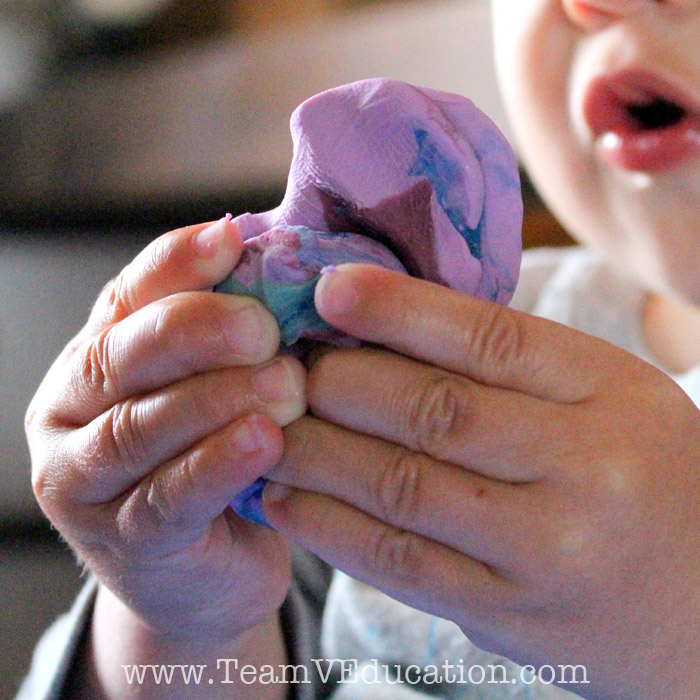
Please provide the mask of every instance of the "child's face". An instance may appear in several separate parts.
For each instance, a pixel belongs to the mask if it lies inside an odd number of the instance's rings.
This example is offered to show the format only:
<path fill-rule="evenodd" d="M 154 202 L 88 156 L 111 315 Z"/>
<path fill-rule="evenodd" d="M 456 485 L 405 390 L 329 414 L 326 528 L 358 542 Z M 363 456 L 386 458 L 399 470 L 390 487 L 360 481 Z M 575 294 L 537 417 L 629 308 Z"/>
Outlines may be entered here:
<path fill-rule="evenodd" d="M 660 292 L 680 294 L 700 305 L 700 40 L 700 0 L 493 0 L 497 60 L 504 96 L 522 157 L 543 196 L 572 233 Z"/>

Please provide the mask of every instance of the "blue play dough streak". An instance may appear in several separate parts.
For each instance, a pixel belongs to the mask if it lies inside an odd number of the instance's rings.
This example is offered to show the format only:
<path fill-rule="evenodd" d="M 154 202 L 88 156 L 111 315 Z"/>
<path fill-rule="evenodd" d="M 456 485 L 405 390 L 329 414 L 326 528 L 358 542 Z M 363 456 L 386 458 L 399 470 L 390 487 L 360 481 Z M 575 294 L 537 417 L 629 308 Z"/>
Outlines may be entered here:
<path fill-rule="evenodd" d="M 280 328 L 281 340 L 284 345 L 290 346 L 297 342 L 304 332 L 328 332 L 333 329 L 317 313 L 314 303 L 314 289 L 321 276 L 317 275 L 304 284 L 298 285 L 281 285 L 260 280 L 252 287 L 246 287 L 232 276 L 216 289 L 231 294 L 252 296 L 259 299 L 271 312 L 275 316 Z"/>
<path fill-rule="evenodd" d="M 479 225 L 476 229 L 470 229 L 467 225 L 463 207 L 468 198 L 464 186 L 459 177 L 461 170 L 458 161 L 449 157 L 441 151 L 438 144 L 425 129 L 414 128 L 414 134 L 418 143 L 418 156 L 410 170 L 409 175 L 426 177 L 433 186 L 438 203 L 467 244 L 471 255 L 481 261 L 481 233 Z"/>
<path fill-rule="evenodd" d="M 235 512 L 240 516 L 245 519 L 256 524 L 261 525 L 270 529 L 274 529 L 267 521 L 264 515 L 262 504 L 262 494 L 267 481 L 261 477 L 248 487 L 236 495 L 230 505 Z"/>
<path fill-rule="evenodd" d="M 321 276 L 317 275 L 304 284 L 291 286 L 263 283 L 263 296 L 262 300 L 276 318 L 280 327 L 282 342 L 286 345 L 290 346 L 297 342 L 304 332 L 321 332 L 330 331 L 331 327 L 317 313 L 314 302 L 314 289 Z"/>

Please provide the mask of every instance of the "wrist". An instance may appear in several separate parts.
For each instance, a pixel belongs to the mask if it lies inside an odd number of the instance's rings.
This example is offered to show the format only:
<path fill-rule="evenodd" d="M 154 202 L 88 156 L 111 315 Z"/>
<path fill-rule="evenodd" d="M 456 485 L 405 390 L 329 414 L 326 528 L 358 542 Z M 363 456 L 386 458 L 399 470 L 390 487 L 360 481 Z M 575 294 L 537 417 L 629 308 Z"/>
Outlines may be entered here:
<path fill-rule="evenodd" d="M 153 630 L 107 588 L 99 587 L 91 629 L 91 640 L 86 652 L 89 656 L 83 664 L 84 674 L 105 698 L 142 697 L 151 699 L 184 697 L 195 698 L 241 697 L 270 700 L 285 697 L 287 688 L 284 682 L 270 683 L 256 683 L 256 673 L 263 667 L 281 668 L 286 662 L 286 652 L 277 612 L 264 622 L 228 639 L 204 633 L 200 634 L 194 629 L 183 630 L 183 634 Z M 99 697 L 98 693 L 90 693 L 89 697 Z M 160 674 L 160 683 L 155 679 Z"/>

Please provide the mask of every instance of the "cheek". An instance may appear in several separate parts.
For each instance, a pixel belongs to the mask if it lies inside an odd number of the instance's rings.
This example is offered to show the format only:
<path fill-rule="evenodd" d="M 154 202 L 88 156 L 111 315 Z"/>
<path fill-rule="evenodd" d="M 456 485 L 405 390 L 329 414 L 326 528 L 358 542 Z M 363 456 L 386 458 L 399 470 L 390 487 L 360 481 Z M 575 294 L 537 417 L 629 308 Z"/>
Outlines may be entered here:
<path fill-rule="evenodd" d="M 506 0 L 497 0 L 493 7 L 495 38 L 496 62 L 502 90 L 513 123 L 520 135 L 526 136 L 528 128 L 540 126 L 533 119 L 548 121 L 552 118 L 566 119 L 567 85 L 574 52 L 576 36 L 562 11 L 559 0 L 520 0 L 516 3 Z"/>
<path fill-rule="evenodd" d="M 543 198 L 568 230 L 577 237 L 586 237 L 586 232 L 601 230 L 605 213 L 597 204 L 604 201 L 597 171 L 596 159 L 575 134 L 570 104 L 571 73 L 581 35 L 570 23 L 563 11 L 560 0 L 522 0 L 517 3 L 505 0 L 496 0 L 495 5 L 497 63 L 504 101 L 509 115 L 518 153 Z"/>

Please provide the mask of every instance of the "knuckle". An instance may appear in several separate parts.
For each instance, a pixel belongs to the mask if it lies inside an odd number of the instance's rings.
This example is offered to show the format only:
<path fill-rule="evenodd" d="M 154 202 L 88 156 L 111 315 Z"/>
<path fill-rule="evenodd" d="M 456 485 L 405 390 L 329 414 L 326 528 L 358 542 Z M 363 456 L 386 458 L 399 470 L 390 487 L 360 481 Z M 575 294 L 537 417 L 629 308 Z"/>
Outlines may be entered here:
<path fill-rule="evenodd" d="M 196 336 L 203 346 L 208 345 L 209 339 L 206 333 L 196 331 L 211 324 L 209 310 L 205 301 L 198 310 L 196 317 L 192 318 L 190 306 L 184 308 L 178 303 L 173 303 L 169 300 L 163 300 L 154 304 L 154 313 L 152 330 L 154 337 L 163 339 L 170 353 L 183 369 L 192 370 L 196 367 L 195 357 L 196 353 L 191 352 L 192 338 Z"/>
<path fill-rule="evenodd" d="M 51 515 L 54 510 L 54 504 L 58 504 L 65 499 L 64 493 L 76 470 L 68 468 L 74 466 L 65 451 L 64 442 L 59 434 L 46 426 L 38 424 L 38 413 L 33 413 L 32 418 L 27 419 L 29 425 L 27 429 L 30 454 L 31 469 L 30 480 L 32 491 L 38 504 L 47 515 Z"/>
<path fill-rule="evenodd" d="M 54 419 L 37 410 L 28 421 L 27 434 L 31 469 L 30 474 L 30 482 L 33 494 L 40 507 L 53 523 L 65 527 L 65 517 L 77 512 L 77 508 L 83 501 L 83 495 L 90 489 L 93 461 L 93 452 L 90 448 L 90 440 L 85 445 L 81 440 L 76 444 L 62 427 L 58 428 L 53 424 Z"/>
<path fill-rule="evenodd" d="M 31 443 L 33 437 L 38 430 L 40 411 L 37 407 L 35 398 L 29 405 L 24 416 L 24 430 L 28 440 Z"/>
<path fill-rule="evenodd" d="M 413 405 L 413 409 L 409 414 L 409 434 L 413 439 L 419 450 L 432 454 L 440 454 L 445 442 L 452 439 L 459 434 L 462 421 L 462 395 L 464 390 L 454 378 L 447 376 L 438 376 L 423 387 Z"/>
<path fill-rule="evenodd" d="M 165 264 L 170 255 L 171 244 L 165 235 L 155 240 L 130 263 L 123 268 L 119 274 L 107 283 L 99 295 L 97 303 L 93 312 L 99 314 L 100 322 L 113 323 L 121 321 L 136 311 L 141 305 L 139 299 L 142 289 L 140 283 L 144 278 L 153 277 Z"/>
<path fill-rule="evenodd" d="M 282 468 L 292 481 L 301 480 L 301 471 L 303 471 L 303 465 L 314 463 L 327 443 L 323 439 L 322 431 L 324 426 L 319 419 L 307 414 L 283 428 L 284 440 L 284 450 L 277 467 Z"/>
<path fill-rule="evenodd" d="M 111 362 L 111 337 L 109 329 L 104 329 L 99 335 L 86 345 L 81 359 L 79 380 L 83 386 L 89 393 L 96 389 L 103 395 L 107 395 L 115 384 Z"/>
<path fill-rule="evenodd" d="M 170 262 L 177 247 L 177 239 L 171 234 L 165 234 L 155 238 L 143 252 L 143 255 L 138 258 L 140 264 L 140 275 L 144 276 L 150 273 L 155 273 L 164 268 Z"/>
<path fill-rule="evenodd" d="M 408 450 L 401 449 L 396 457 L 386 467 L 381 470 L 375 483 L 376 492 L 374 498 L 378 507 L 380 519 L 401 526 L 407 524 L 420 510 L 420 496 L 422 491 L 420 482 L 421 470 L 421 460 L 420 456 Z"/>
<path fill-rule="evenodd" d="M 187 397 L 184 405 L 191 419 L 191 424 L 216 428 L 223 427 L 226 421 L 230 419 L 227 409 L 227 402 L 221 400 L 221 396 L 212 391 L 202 391 L 196 386 L 188 386 L 186 395 Z"/>
<path fill-rule="evenodd" d="M 379 524 L 370 534 L 364 556 L 366 566 L 381 575 L 400 581 L 414 581 L 420 579 L 420 558 L 417 550 L 417 538 L 407 531 L 397 529 L 389 525 Z"/>
<path fill-rule="evenodd" d="M 153 319 L 153 331 L 155 336 L 168 335 L 176 335 L 181 332 L 181 317 L 179 305 L 170 303 L 166 300 L 161 300 L 154 305 L 155 315 Z M 202 305 L 202 312 L 206 313 L 208 310 L 205 305 Z"/>
<path fill-rule="evenodd" d="M 131 465 L 140 465 L 147 458 L 148 446 L 141 423 L 139 408 L 139 403 L 133 399 L 127 399 L 126 401 L 116 404 L 108 411 L 105 428 L 103 433 L 106 444 L 100 452 L 107 455 L 110 462 L 116 461 L 122 468 Z"/>
<path fill-rule="evenodd" d="M 148 484 L 145 494 L 145 505 L 150 515 L 150 520 L 157 526 L 171 526 L 176 525 L 182 520 L 180 504 L 177 496 L 184 484 L 177 484 L 175 479 L 161 478 L 155 474 Z M 191 481 L 191 467 L 189 458 L 185 458 L 182 471 L 185 482 Z"/>
<path fill-rule="evenodd" d="M 177 529 L 188 525 L 191 514 L 188 509 L 188 503 L 196 499 L 196 495 L 201 492 L 201 480 L 207 473 L 201 469 L 203 455 L 199 449 L 193 449 L 181 456 L 177 463 L 168 465 L 168 467 L 154 472 L 145 485 L 144 502 L 148 518 L 156 530 L 163 529 Z"/>
<path fill-rule="evenodd" d="M 112 322 L 117 322 L 124 319 L 132 313 L 135 307 L 131 293 L 131 288 L 127 281 L 129 274 L 130 266 L 127 265 L 107 286 L 105 291 L 106 297 L 107 318 Z"/>
<path fill-rule="evenodd" d="M 66 460 L 59 457 L 34 460 L 31 472 L 31 488 L 37 502 L 43 512 L 53 524 L 63 530 L 70 527 L 74 516 L 80 509 L 80 503 L 78 499 L 83 480 L 79 471 L 72 469 L 67 465 Z"/>
<path fill-rule="evenodd" d="M 47 515 L 51 503 L 56 500 L 56 484 L 55 479 L 50 470 L 44 465 L 34 465 L 32 469 L 31 480 L 31 484 L 34 495 L 38 503 Z"/>
<path fill-rule="evenodd" d="M 527 336 L 526 327 L 519 315 L 497 305 L 489 305 L 478 320 L 476 326 L 467 343 L 468 352 L 475 358 L 479 366 L 488 367 L 490 376 L 498 378 L 509 376 L 515 368 L 523 364 L 526 357 L 527 347 Z"/>

